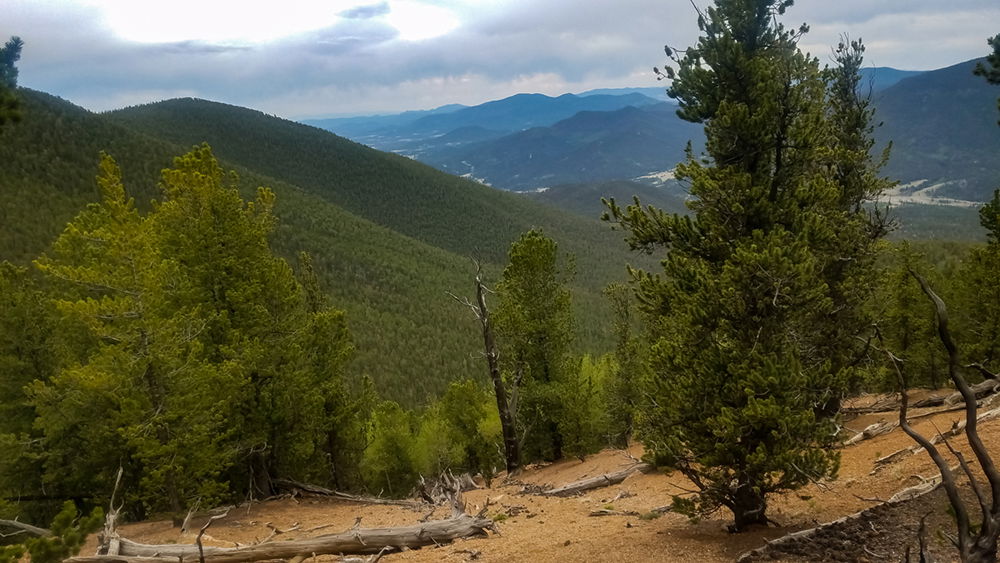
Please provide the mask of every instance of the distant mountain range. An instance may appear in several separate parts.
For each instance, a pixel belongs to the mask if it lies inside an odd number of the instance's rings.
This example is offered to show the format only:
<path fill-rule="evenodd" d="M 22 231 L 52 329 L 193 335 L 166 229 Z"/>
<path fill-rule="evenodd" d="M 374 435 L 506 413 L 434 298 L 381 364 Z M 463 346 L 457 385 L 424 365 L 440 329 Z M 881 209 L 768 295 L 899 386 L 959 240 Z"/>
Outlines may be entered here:
<path fill-rule="evenodd" d="M 683 158 L 683 151 L 689 140 L 697 151 L 703 143 L 701 126 L 677 119 L 673 102 L 665 102 L 664 88 L 622 88 L 596 90 L 553 98 L 537 94 L 522 94 L 472 107 L 447 106 L 426 112 L 410 112 L 393 116 L 307 121 L 373 147 L 408 156 L 444 170 L 504 189 L 525 191 L 562 184 L 582 184 L 654 177 L 669 171 Z M 921 201 L 950 198 L 984 202 L 1000 184 L 1000 127 L 996 127 L 996 101 L 1000 90 L 970 73 L 976 60 L 946 68 L 927 72 L 878 67 L 863 69 L 862 87 L 871 92 L 881 126 L 875 132 L 882 148 L 891 139 L 894 147 L 885 173 L 905 184 L 898 195 Z"/>

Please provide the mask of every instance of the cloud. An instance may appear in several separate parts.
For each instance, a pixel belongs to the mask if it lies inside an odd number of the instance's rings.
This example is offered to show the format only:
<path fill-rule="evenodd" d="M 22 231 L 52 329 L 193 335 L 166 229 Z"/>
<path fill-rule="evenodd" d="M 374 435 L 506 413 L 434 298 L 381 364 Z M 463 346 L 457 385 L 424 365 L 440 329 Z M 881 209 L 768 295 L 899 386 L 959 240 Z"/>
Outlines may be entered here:
<path fill-rule="evenodd" d="M 320 29 L 257 42 L 180 41 L 160 43 L 129 42 L 116 37 L 94 5 L 40 0 L 10 0 L 0 25 L 0 39 L 18 33 L 25 41 L 20 78 L 21 84 L 50 92 L 97 110 L 112 109 L 116 104 L 152 101 L 176 92 L 242 105 L 293 118 L 325 115 L 427 108 L 454 102 L 472 104 L 527 91 L 555 94 L 598 87 L 659 86 L 650 69 L 663 63 L 662 45 L 687 46 L 697 41 L 696 15 L 687 0 L 507 0 L 498 3 L 475 0 L 437 0 L 434 4 L 461 23 L 442 36 L 411 41 L 390 23 L 388 16 L 401 0 L 355 6 L 338 12 L 334 22 Z M 867 42 L 867 63 L 909 69 L 934 69 L 986 54 L 985 38 L 996 33 L 1000 12 L 995 0 L 951 0 L 948 4 L 926 0 L 840 0 L 836 2 L 798 2 L 783 19 L 790 27 L 809 21 L 812 31 L 803 39 L 802 47 L 824 60 L 843 32 Z M 406 0 L 411 8 L 421 2 Z"/>
<path fill-rule="evenodd" d="M 384 1 L 376 4 L 356 7 L 339 13 L 338 15 L 346 19 L 368 19 L 385 15 L 390 13 L 390 8 L 389 3 Z"/>

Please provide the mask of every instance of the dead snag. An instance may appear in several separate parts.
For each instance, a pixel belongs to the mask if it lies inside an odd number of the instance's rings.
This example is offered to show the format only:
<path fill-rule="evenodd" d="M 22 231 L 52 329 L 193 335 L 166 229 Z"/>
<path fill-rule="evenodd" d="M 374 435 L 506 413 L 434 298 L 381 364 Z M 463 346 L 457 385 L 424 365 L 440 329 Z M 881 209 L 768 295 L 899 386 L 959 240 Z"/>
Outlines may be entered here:
<path fill-rule="evenodd" d="M 954 472 L 933 442 L 916 431 L 907 421 L 907 382 L 898 358 L 886 350 L 897 375 L 901 393 L 899 424 L 903 431 L 927 451 L 940 472 L 942 484 L 954 512 L 958 530 L 958 537 L 954 539 L 961 561 L 971 563 L 994 563 L 997 559 L 997 547 L 1000 534 L 1000 472 L 978 434 L 976 392 L 967 382 L 959 371 L 959 355 L 957 346 L 950 332 L 946 305 L 921 276 L 911 270 L 911 274 L 918 281 L 922 290 L 934 305 L 939 338 L 948 353 L 948 373 L 965 404 L 965 435 L 979 465 L 989 484 L 989 494 L 980 486 L 969 465 L 961 454 L 951 447 L 946 438 L 941 438 L 951 452 L 959 460 L 959 465 L 966 476 L 977 499 L 982 518 L 980 526 L 976 529 L 971 528 L 968 508 L 960 497 Z"/>
<path fill-rule="evenodd" d="M 516 375 L 509 384 L 511 389 L 508 394 L 508 385 L 503 379 L 499 364 L 499 353 L 497 347 L 490 314 L 486 304 L 486 293 L 490 291 L 485 286 L 482 280 L 482 266 L 478 261 L 474 261 L 476 268 L 475 282 L 476 294 L 476 302 L 472 303 L 467 298 L 461 299 L 450 293 L 455 300 L 470 308 L 481 326 L 488 369 L 493 386 L 501 425 L 506 466 L 508 476 L 512 475 L 520 468 L 521 446 L 515 426 L 520 378 L 520 374 Z"/>

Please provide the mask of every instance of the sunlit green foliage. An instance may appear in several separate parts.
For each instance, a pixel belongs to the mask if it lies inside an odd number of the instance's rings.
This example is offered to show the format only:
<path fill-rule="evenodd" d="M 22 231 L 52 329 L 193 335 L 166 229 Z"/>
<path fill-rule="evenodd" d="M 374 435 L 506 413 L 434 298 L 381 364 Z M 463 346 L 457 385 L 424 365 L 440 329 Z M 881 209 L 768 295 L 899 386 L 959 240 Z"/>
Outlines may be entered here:
<path fill-rule="evenodd" d="M 273 254 L 267 241 L 275 225 L 273 192 L 261 187 L 255 202 L 243 202 L 235 175 L 223 171 L 206 145 L 180 157 L 161 176 L 162 201 L 143 214 L 125 191 L 118 165 L 105 155 L 98 180 L 102 199 L 78 215 L 37 264 L 53 285 L 47 296 L 57 308 L 60 328 L 83 329 L 88 337 L 72 341 L 81 360 L 66 363 L 51 377 L 36 376 L 29 386 L 28 404 L 38 414 L 32 427 L 41 446 L 37 456 L 45 483 L 57 492 L 100 492 L 107 487 L 120 463 L 124 469 L 127 506 L 135 516 L 166 509 L 177 517 L 193 500 L 220 501 L 236 494 L 272 494 L 271 478 L 315 476 L 335 482 L 345 479 L 357 457 L 343 441 L 356 441 L 360 414 L 343 374 L 352 350 L 342 311 L 334 310 L 319 289 L 308 257 L 303 257 L 300 284 L 287 263 Z"/>
<path fill-rule="evenodd" d="M 586 354 L 575 368 L 568 371 L 559 386 L 559 426 L 563 439 L 563 451 L 566 456 L 576 456 L 582 459 L 587 454 L 593 453 L 609 443 L 609 406 L 606 400 L 606 389 L 616 368 L 613 358 L 609 355 L 595 359 Z"/>

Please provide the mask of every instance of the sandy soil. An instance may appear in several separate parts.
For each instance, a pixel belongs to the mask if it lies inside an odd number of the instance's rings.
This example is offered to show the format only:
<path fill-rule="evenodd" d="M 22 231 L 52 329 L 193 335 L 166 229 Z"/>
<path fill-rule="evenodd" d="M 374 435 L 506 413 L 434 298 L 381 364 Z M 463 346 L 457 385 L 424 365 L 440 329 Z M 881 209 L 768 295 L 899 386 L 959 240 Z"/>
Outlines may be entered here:
<path fill-rule="evenodd" d="M 495 481 L 492 488 L 470 491 L 465 496 L 470 512 L 476 512 L 489 501 L 488 513 L 496 520 L 500 534 L 386 556 L 381 561 L 630 561 L 656 561 L 711 562 L 732 561 L 740 554 L 763 545 L 768 540 L 872 507 L 902 489 L 937 474 L 926 453 L 911 455 L 873 472 L 875 459 L 914 444 L 899 429 L 845 449 L 838 478 L 772 499 L 769 514 L 780 526 L 733 535 L 725 530 L 731 516 L 724 511 L 695 523 L 675 513 L 647 520 L 650 509 L 670 504 L 671 496 L 693 487 L 678 474 L 633 474 L 620 485 L 596 490 L 575 498 L 548 498 L 524 492 L 538 485 L 557 485 L 622 469 L 641 457 L 642 449 L 606 450 L 587 458 L 528 468 L 514 481 Z M 362 528 L 413 524 L 427 512 L 398 507 L 359 505 L 319 498 L 285 498 L 234 508 L 226 518 L 215 522 L 205 535 L 205 545 L 234 546 L 252 544 L 272 535 L 272 527 L 281 530 L 298 529 L 277 535 L 272 541 L 343 531 L 352 527 L 359 517 Z M 828 560 L 899 560 L 907 538 L 923 513 L 932 509 L 944 515 L 943 500 L 927 497 L 924 505 L 899 509 L 900 514 L 886 515 L 886 521 L 898 521 L 896 528 L 870 526 L 874 533 L 835 536 L 802 557 L 787 553 L 778 560 L 818 560 L 832 542 L 864 542 L 878 556 L 862 557 L 850 550 Z M 192 543 L 203 518 L 186 534 L 164 521 L 127 524 L 119 529 L 123 536 L 146 543 Z M 965 415 L 957 411 L 919 418 L 914 426 L 927 435 L 949 428 Z M 867 414 L 846 423 L 846 428 L 857 432 L 878 419 L 895 420 L 895 412 Z M 1000 421 L 990 421 L 981 426 L 981 435 L 987 445 L 1000 450 Z M 950 558 L 942 533 L 933 532 L 940 558 Z M 932 518 L 931 525 L 952 533 L 947 515 Z M 609 509 L 624 515 L 591 517 L 591 510 Z M 956 447 L 969 452 L 963 436 L 952 441 Z M 441 507 L 433 517 L 447 518 L 447 510 Z M 81 553 L 93 553 L 95 539 Z M 336 561 L 336 557 L 318 557 L 317 561 Z M 875 402 L 877 396 L 859 400 Z"/>

